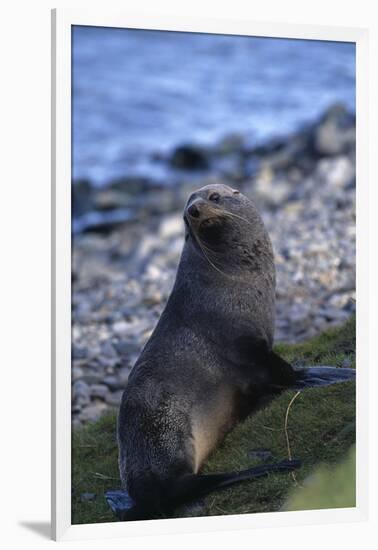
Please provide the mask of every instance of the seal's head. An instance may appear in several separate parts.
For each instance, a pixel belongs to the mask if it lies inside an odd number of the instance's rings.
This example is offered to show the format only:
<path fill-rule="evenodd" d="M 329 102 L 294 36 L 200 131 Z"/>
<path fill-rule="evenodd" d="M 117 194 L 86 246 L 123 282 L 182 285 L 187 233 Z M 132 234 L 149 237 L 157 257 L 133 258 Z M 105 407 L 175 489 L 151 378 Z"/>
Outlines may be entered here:
<path fill-rule="evenodd" d="M 186 227 L 186 233 L 185 238 L 187 247 L 191 247 L 199 255 L 206 260 L 208 264 L 222 273 L 227 274 L 248 270 L 260 270 L 273 262 L 273 256 L 270 241 L 266 230 L 253 202 L 239 191 L 223 184 L 213 184 L 200 188 L 189 197 L 184 212 L 184 219 Z"/>

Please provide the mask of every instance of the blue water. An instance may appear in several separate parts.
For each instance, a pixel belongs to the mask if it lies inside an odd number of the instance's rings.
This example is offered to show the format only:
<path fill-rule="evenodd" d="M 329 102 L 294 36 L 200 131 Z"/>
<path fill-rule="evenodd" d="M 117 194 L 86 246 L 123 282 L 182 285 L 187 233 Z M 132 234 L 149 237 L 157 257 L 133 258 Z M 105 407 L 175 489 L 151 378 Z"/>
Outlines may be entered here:
<path fill-rule="evenodd" d="M 243 133 L 252 144 L 288 133 L 318 116 L 333 102 L 342 102 L 355 111 L 355 46 L 351 43 L 278 39 L 88 27 L 73 27 L 73 178 L 89 178 L 93 183 L 101 185 L 118 176 L 138 174 L 164 180 L 164 164 L 151 160 L 155 152 L 166 153 L 181 143 L 195 143 L 211 145 L 229 133 Z"/>

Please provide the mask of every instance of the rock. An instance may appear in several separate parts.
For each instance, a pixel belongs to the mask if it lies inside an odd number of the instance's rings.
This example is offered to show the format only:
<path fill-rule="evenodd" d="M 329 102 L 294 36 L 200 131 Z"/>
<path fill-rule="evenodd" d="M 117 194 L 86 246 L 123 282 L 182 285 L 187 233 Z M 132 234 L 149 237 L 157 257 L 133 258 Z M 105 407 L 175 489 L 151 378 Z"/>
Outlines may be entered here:
<path fill-rule="evenodd" d="M 93 422 L 98 420 L 104 413 L 107 409 L 107 405 L 105 403 L 101 402 L 97 402 L 97 403 L 92 404 L 84 408 L 80 416 L 80 420 L 83 422 L 89 422 L 87 421 Z"/>
<path fill-rule="evenodd" d="M 322 159 L 319 163 L 316 170 L 316 177 L 323 180 L 333 187 L 342 189 L 350 185 L 350 182 L 354 181 L 355 175 L 355 169 L 350 159 L 346 156 L 340 156 L 340 157 L 329 159 Z"/>
<path fill-rule="evenodd" d="M 286 140 L 282 138 L 274 138 L 266 142 L 255 146 L 250 152 L 250 154 L 262 157 L 266 157 L 272 154 L 280 151 L 285 148 L 286 144 Z"/>
<path fill-rule="evenodd" d="M 78 180 L 73 182 L 72 188 L 72 198 L 73 212 L 74 216 L 78 216 L 83 214 L 87 212 L 92 209 L 93 188 L 91 184 L 88 180 Z"/>
<path fill-rule="evenodd" d="M 290 183 L 282 179 L 277 178 L 269 166 L 264 166 L 256 177 L 255 184 L 255 191 L 259 196 L 260 199 L 267 205 L 277 207 L 284 203 L 291 193 L 292 189 Z"/>
<path fill-rule="evenodd" d="M 110 189 L 124 193 L 129 196 L 133 196 L 143 194 L 149 190 L 153 184 L 151 181 L 143 177 L 139 177 L 134 176 L 130 177 L 117 178 L 111 181 L 109 185 L 109 189 Z"/>
<path fill-rule="evenodd" d="M 140 351 L 140 348 L 138 344 L 134 341 L 126 340 L 122 340 L 124 341 L 117 342 L 113 345 L 117 351 L 123 358 L 128 356 L 133 353 Z"/>
<path fill-rule="evenodd" d="M 223 157 L 216 162 L 216 168 L 219 173 L 225 178 L 229 181 L 229 185 L 234 186 L 235 183 L 237 185 L 245 179 L 246 175 L 250 170 L 250 164 L 240 154 L 234 153 Z"/>
<path fill-rule="evenodd" d="M 122 367 L 124 368 L 120 368 L 117 373 L 119 381 L 120 386 L 123 388 L 125 388 L 127 384 L 129 375 L 130 375 L 131 369 L 126 367 Z"/>
<path fill-rule="evenodd" d="M 248 457 L 252 459 L 260 460 L 264 461 L 269 460 L 272 458 L 272 452 L 266 449 L 253 449 L 248 452 Z"/>
<path fill-rule="evenodd" d="M 90 388 L 90 393 L 91 397 L 96 398 L 103 400 L 105 400 L 106 397 L 109 392 L 109 388 L 104 384 L 93 384 Z"/>
<path fill-rule="evenodd" d="M 78 366 L 73 366 L 72 369 L 72 378 L 74 381 L 79 379 L 83 377 L 84 372 L 82 368 Z"/>
<path fill-rule="evenodd" d="M 81 427 L 82 426 L 82 422 L 77 418 L 73 418 L 72 423 L 72 428 L 75 430 Z"/>
<path fill-rule="evenodd" d="M 104 376 L 102 372 L 91 371 L 87 370 L 85 370 L 83 376 L 82 376 L 80 381 L 84 381 L 87 385 L 91 385 L 99 383 L 103 380 L 103 376 Z"/>
<path fill-rule="evenodd" d="M 120 360 L 119 356 L 111 357 L 105 357 L 101 355 L 98 358 L 100 365 L 107 369 L 112 369 L 117 366 L 120 362 Z"/>
<path fill-rule="evenodd" d="M 84 492 L 86 493 L 82 493 L 80 499 L 81 497 L 81 502 L 90 502 L 96 499 L 96 494 L 94 493 L 88 492 Z"/>
<path fill-rule="evenodd" d="M 245 146 L 245 137 L 240 134 L 229 134 L 222 138 L 218 143 L 215 148 L 214 152 L 218 155 L 229 155 L 235 153 L 243 153 Z"/>
<path fill-rule="evenodd" d="M 122 335 L 127 334 L 130 326 L 130 324 L 124 321 L 119 321 L 115 323 L 114 322 L 112 328 L 114 333 L 118 335 Z"/>
<path fill-rule="evenodd" d="M 327 321 L 332 321 L 337 320 L 341 322 L 347 319 L 349 315 L 348 314 L 348 313 L 343 310 L 339 310 L 331 307 L 325 307 L 321 308 L 320 312 Z"/>
<path fill-rule="evenodd" d="M 107 189 L 105 190 L 98 190 L 94 198 L 94 205 L 97 210 L 101 210 L 103 211 L 108 210 L 112 210 L 127 206 L 130 204 L 130 200 L 129 195 L 123 192 L 115 190 Z"/>
<path fill-rule="evenodd" d="M 72 358 L 75 359 L 83 359 L 87 358 L 88 354 L 88 350 L 84 347 L 81 347 L 75 344 L 73 344 L 72 349 Z"/>
<path fill-rule="evenodd" d="M 159 229 L 159 233 L 162 239 L 169 239 L 173 237 L 184 233 L 184 229 L 182 215 L 174 215 L 168 216 L 164 219 L 160 225 Z"/>
<path fill-rule="evenodd" d="M 113 358 L 118 358 L 118 355 L 116 350 L 109 339 L 101 345 L 101 353 L 104 357 L 115 359 Z"/>
<path fill-rule="evenodd" d="M 117 377 L 117 375 L 108 375 L 104 377 L 103 382 L 112 392 L 124 388 L 124 384 L 120 381 L 119 373 Z"/>
<path fill-rule="evenodd" d="M 314 148 L 317 154 L 327 156 L 331 156 L 336 155 L 350 151 L 355 145 L 355 117 L 349 113 L 343 105 L 338 104 L 331 107 L 324 115 L 314 133 Z"/>
<path fill-rule="evenodd" d="M 88 384 L 83 380 L 77 380 L 73 385 L 73 397 L 75 400 L 80 399 L 89 402 L 90 390 Z"/>
<path fill-rule="evenodd" d="M 353 362 L 351 358 L 347 357 L 345 358 L 344 358 L 342 362 L 341 367 L 346 368 L 350 368 L 352 366 Z"/>
<path fill-rule="evenodd" d="M 162 279 L 162 272 L 160 268 L 152 263 L 147 267 L 147 269 L 145 273 L 145 279 L 149 281 L 153 281 L 156 282 Z"/>
<path fill-rule="evenodd" d="M 113 407 L 118 407 L 120 404 L 122 398 L 123 392 L 123 390 L 119 390 L 115 392 L 113 392 L 108 394 L 106 399 L 106 403 Z"/>
<path fill-rule="evenodd" d="M 183 145 L 178 147 L 174 150 L 172 155 L 170 159 L 170 164 L 175 168 L 185 170 L 205 170 L 209 168 L 209 164 L 207 156 L 203 149 L 199 147 L 191 145 Z"/>
<path fill-rule="evenodd" d="M 150 307 L 161 303 L 162 299 L 162 296 L 161 292 L 160 292 L 156 290 L 156 291 L 150 293 L 145 296 L 143 300 L 143 303 Z"/>

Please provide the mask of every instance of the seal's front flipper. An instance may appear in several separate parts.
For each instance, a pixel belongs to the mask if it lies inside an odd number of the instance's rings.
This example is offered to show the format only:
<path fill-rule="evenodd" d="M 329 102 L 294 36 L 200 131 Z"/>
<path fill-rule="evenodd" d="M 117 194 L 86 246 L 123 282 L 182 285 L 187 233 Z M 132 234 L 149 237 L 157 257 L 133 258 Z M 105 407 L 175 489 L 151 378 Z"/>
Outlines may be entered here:
<path fill-rule="evenodd" d="M 334 367 L 320 366 L 318 367 L 311 367 L 299 369 L 295 369 L 296 375 L 296 382 L 291 387 L 298 390 L 306 388 L 326 386 L 331 384 L 355 380 L 356 373 L 355 369 L 349 368 L 342 368 Z"/>
<path fill-rule="evenodd" d="M 124 521 L 128 519 L 136 519 L 135 515 L 136 509 L 135 503 L 126 490 L 118 489 L 120 490 L 110 490 L 105 493 L 105 498 L 108 504 L 116 516 L 119 520 Z"/>

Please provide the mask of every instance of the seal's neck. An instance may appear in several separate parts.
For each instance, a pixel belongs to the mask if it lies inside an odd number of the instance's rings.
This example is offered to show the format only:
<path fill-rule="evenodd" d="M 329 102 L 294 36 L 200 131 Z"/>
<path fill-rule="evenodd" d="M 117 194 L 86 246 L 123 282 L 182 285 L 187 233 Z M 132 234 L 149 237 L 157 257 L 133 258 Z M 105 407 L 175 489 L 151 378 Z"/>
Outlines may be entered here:
<path fill-rule="evenodd" d="M 246 282 L 262 277 L 271 277 L 274 285 L 275 270 L 272 247 L 269 239 L 265 234 L 251 242 L 237 242 L 229 243 L 224 251 L 212 250 L 202 243 L 189 238 L 183 249 L 178 269 L 177 280 L 197 280 L 206 286 L 208 282 L 212 286 L 218 286 L 224 290 L 224 287 L 234 283 L 241 286 Z"/>
<path fill-rule="evenodd" d="M 204 258 L 194 256 L 191 250 L 184 249 L 178 270 L 175 284 L 169 300 L 169 309 L 174 311 L 176 320 L 188 327 L 195 327 L 211 341 L 231 346 L 237 335 L 244 334 L 247 338 L 249 334 L 255 335 L 259 331 L 259 336 L 271 344 L 273 338 L 275 283 L 273 263 L 266 269 L 236 272 L 234 277 L 229 276 L 212 269 Z"/>

